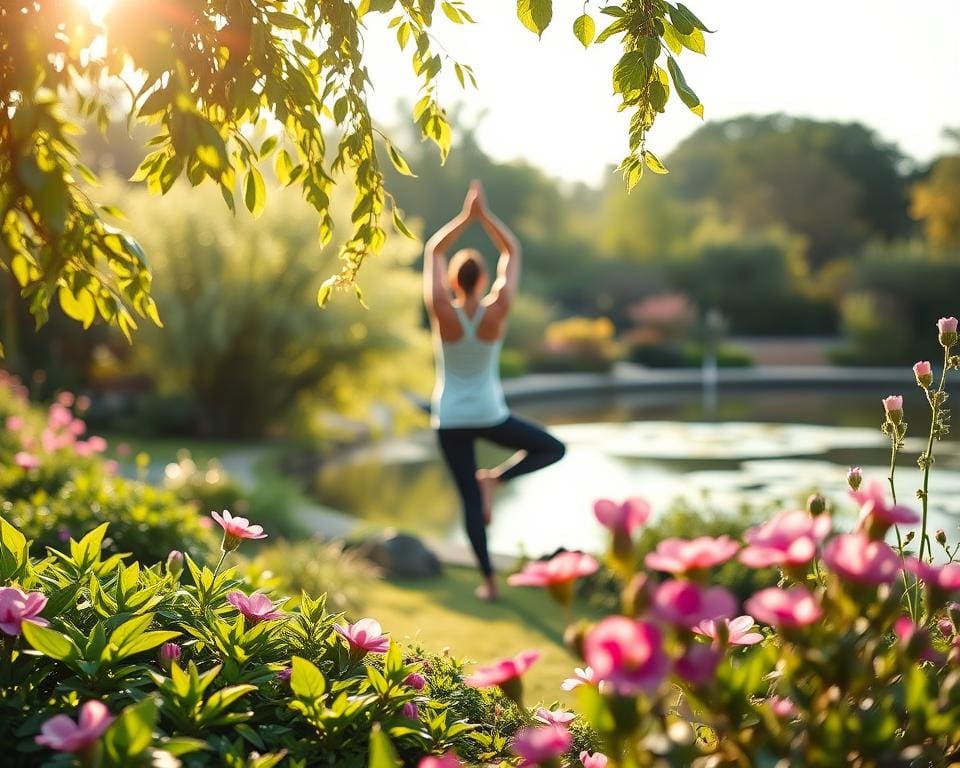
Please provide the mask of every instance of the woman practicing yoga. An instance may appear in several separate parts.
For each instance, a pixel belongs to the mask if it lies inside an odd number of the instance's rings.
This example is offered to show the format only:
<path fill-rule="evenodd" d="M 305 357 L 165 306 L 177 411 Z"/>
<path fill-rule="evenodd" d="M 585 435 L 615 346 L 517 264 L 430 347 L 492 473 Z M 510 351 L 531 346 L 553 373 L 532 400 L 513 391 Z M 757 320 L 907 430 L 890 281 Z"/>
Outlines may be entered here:
<path fill-rule="evenodd" d="M 424 260 L 424 297 L 430 317 L 435 346 L 437 379 L 432 401 L 432 426 L 437 430 L 439 445 L 461 497 L 467 533 L 485 580 L 475 594 L 488 601 L 497 598 L 497 586 L 487 549 L 486 526 L 490 521 L 494 489 L 501 483 L 552 464 L 564 456 L 564 445 L 538 426 L 511 415 L 506 405 L 499 376 L 499 357 L 510 308 L 518 286 L 520 266 L 520 245 L 508 228 L 487 209 L 480 183 L 474 180 L 467 193 L 461 213 L 427 241 Z M 488 280 L 484 259 L 475 249 L 460 249 L 447 266 L 447 253 L 459 237 L 474 222 L 479 222 L 500 252 L 496 278 L 489 292 L 484 295 Z M 517 451 L 511 458 L 493 469 L 477 469 L 474 446 L 477 437 Z"/>

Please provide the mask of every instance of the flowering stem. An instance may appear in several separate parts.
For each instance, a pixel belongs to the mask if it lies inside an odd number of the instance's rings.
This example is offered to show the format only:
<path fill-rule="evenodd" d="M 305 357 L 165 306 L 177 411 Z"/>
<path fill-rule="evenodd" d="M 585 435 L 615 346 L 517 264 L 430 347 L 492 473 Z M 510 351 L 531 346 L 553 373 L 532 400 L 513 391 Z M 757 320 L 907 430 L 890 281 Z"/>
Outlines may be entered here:
<path fill-rule="evenodd" d="M 215 580 L 221 568 L 227 553 L 226 550 L 222 549 L 220 558 L 214 571 L 213 576 L 214 580 Z"/>
<path fill-rule="evenodd" d="M 221 548 L 221 554 L 218 562 L 214 570 L 212 579 L 211 580 L 211 587 L 215 581 L 226 556 L 227 552 L 226 550 Z M 205 611 L 206 607 L 207 593 L 205 588 L 201 585 L 196 585 L 200 591 L 200 611 L 202 615 Z"/>
<path fill-rule="evenodd" d="M 893 505 L 897 504 L 896 490 L 894 478 L 900 440 L 899 425 L 894 425 L 890 434 L 891 438 L 891 453 L 888 479 Z M 906 572 L 902 570 L 901 575 L 903 581 L 910 615 L 915 621 L 917 617 L 917 609 L 911 596 L 911 590 Z M 896 535 L 898 552 L 902 561 L 904 556 L 903 541 L 898 525 L 894 525 L 895 535 Z"/>
<path fill-rule="evenodd" d="M 945 382 L 947 369 L 949 365 L 950 348 L 944 347 L 944 361 L 939 386 L 932 394 L 928 392 L 927 396 L 931 409 L 931 419 L 930 428 L 926 450 L 920 459 L 920 463 L 922 474 L 922 487 L 919 494 L 921 499 L 922 511 L 921 532 L 919 550 L 919 560 L 923 560 L 925 547 L 932 556 L 932 547 L 929 543 L 927 531 L 928 519 L 928 489 L 930 470 L 933 463 L 933 446 L 940 419 L 940 407 L 943 400 Z"/>

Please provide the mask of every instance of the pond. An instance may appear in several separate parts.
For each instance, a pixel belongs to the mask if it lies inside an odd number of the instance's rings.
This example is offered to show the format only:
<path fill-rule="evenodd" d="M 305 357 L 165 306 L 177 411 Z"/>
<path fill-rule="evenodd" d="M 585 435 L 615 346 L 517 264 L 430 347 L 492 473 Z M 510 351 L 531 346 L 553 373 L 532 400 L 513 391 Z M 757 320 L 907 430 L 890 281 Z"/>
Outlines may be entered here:
<path fill-rule="evenodd" d="M 489 534 L 491 552 L 539 556 L 563 546 L 597 551 L 603 548 L 606 536 L 592 518 L 592 502 L 599 497 L 644 496 L 658 513 L 681 501 L 709 515 L 748 509 L 759 517 L 786 507 L 797 507 L 815 489 L 829 497 L 848 526 L 857 511 L 846 495 L 845 473 L 850 464 L 862 465 L 866 479 L 886 480 L 890 444 L 878 428 L 882 417 L 879 392 L 779 390 L 720 393 L 716 408 L 708 414 L 698 393 L 640 394 L 549 399 L 516 407 L 515 413 L 551 426 L 551 431 L 568 445 L 567 455 L 560 463 L 504 486 L 497 497 Z M 378 445 L 319 471 L 311 487 L 318 500 L 377 525 L 388 525 L 439 540 L 465 544 L 456 493 L 439 458 L 433 434 L 425 431 Z M 952 435 L 936 446 L 937 462 L 931 483 L 931 531 L 942 526 L 952 542 L 960 538 L 960 446 Z M 915 460 L 927 441 L 926 405 L 919 392 L 905 395 L 905 410 L 911 421 L 905 451 L 897 467 L 899 501 L 914 505 L 920 474 Z M 481 445 L 477 455 L 484 466 L 493 465 L 508 455 L 492 446 Z"/>

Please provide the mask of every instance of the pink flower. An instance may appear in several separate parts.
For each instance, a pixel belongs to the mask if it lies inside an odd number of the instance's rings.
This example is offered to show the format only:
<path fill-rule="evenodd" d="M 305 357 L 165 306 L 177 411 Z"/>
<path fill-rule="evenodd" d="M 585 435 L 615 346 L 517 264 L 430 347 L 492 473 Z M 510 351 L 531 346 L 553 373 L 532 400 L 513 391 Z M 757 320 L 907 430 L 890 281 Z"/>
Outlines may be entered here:
<path fill-rule="evenodd" d="M 703 621 L 692 629 L 696 633 L 711 638 L 718 643 L 722 637 L 726 637 L 726 642 L 730 645 L 741 645 L 745 646 L 757 644 L 764 639 L 761 633 L 752 631 L 755 624 L 753 617 L 748 615 L 743 615 L 732 619 L 724 619 L 719 621 L 711 620 Z M 721 624 L 725 629 L 720 629 Z"/>
<path fill-rule="evenodd" d="M 572 744 L 572 736 L 565 727 L 554 725 L 535 727 L 526 727 L 519 730 L 515 735 L 511 745 L 511 751 L 521 759 L 519 767 L 538 765 L 558 757 L 566 752 Z"/>
<path fill-rule="evenodd" d="M 416 703 L 412 701 L 409 701 L 404 703 L 402 710 L 403 716 L 411 720 L 418 720 L 419 716 L 419 711 Z"/>
<path fill-rule="evenodd" d="M 39 458 L 33 454 L 25 451 L 18 451 L 14 457 L 14 463 L 20 468 L 26 470 L 37 469 L 41 464 Z"/>
<path fill-rule="evenodd" d="M 279 670 L 276 674 L 277 679 L 281 682 L 285 683 L 289 682 L 292 675 L 292 667 L 286 667 Z"/>
<path fill-rule="evenodd" d="M 131 453 L 131 448 L 128 442 L 121 442 L 116 445 L 115 449 L 116 455 L 122 458 L 128 457 Z"/>
<path fill-rule="evenodd" d="M 888 423 L 898 424 L 902 420 L 903 414 L 903 399 L 901 395 L 892 395 L 883 399 L 882 401 Z"/>
<path fill-rule="evenodd" d="M 284 614 L 278 610 L 271 600 L 264 594 L 256 592 L 248 596 L 239 591 L 234 591 L 227 594 L 226 599 L 231 604 L 252 624 L 256 624 L 265 621 L 282 618 Z"/>
<path fill-rule="evenodd" d="M 104 466 L 104 472 L 109 476 L 113 477 L 118 476 L 120 468 L 119 463 L 115 460 L 109 459 L 104 461 L 103 468 Z"/>
<path fill-rule="evenodd" d="M 606 768 L 608 761 L 608 757 L 604 754 L 600 752 L 596 752 L 592 754 L 585 750 L 580 752 L 579 758 L 584 768 Z"/>
<path fill-rule="evenodd" d="M 724 535 L 716 538 L 705 536 L 690 540 L 674 538 L 661 541 L 654 552 L 649 553 L 644 560 L 648 568 L 671 573 L 680 574 L 693 570 L 706 569 L 724 563 L 734 556 L 739 548 L 739 544 L 728 536 Z"/>
<path fill-rule="evenodd" d="M 101 436 L 95 435 L 88 438 L 87 443 L 93 453 L 103 453 L 107 448 L 107 441 Z"/>
<path fill-rule="evenodd" d="M 561 710 L 551 710 L 541 707 L 535 711 L 534 719 L 542 723 L 549 725 L 564 725 L 570 722 L 576 717 L 575 713 Z"/>
<path fill-rule="evenodd" d="M 669 672 L 669 660 L 662 647 L 662 639 L 659 630 L 652 624 L 619 616 L 611 616 L 602 620 L 586 634 L 584 641 L 584 656 L 598 680 L 609 682 L 620 694 L 633 695 L 640 691 L 653 692 L 661 683 Z"/>
<path fill-rule="evenodd" d="M 651 510 L 649 503 L 638 497 L 632 497 L 619 504 L 609 499 L 599 499 L 594 504 L 594 513 L 597 520 L 604 526 L 613 531 L 622 531 L 632 536 L 638 528 L 648 520 Z"/>
<path fill-rule="evenodd" d="M 702 643 L 695 643 L 688 646 L 682 657 L 676 661 L 675 668 L 678 675 L 688 682 L 694 685 L 703 685 L 709 682 L 714 678 L 717 667 L 722 657 L 722 652 L 708 644 Z"/>
<path fill-rule="evenodd" d="M 887 505 L 883 485 L 875 480 L 867 484 L 863 490 L 855 491 L 850 494 L 861 506 L 858 523 L 858 529 L 869 534 L 874 538 L 882 538 L 891 525 L 913 525 L 920 522 L 920 516 L 909 508 L 901 505 Z"/>
<path fill-rule="evenodd" d="M 534 561 L 527 563 L 523 570 L 508 577 L 508 584 L 515 586 L 539 586 L 546 587 L 554 598 L 564 605 L 569 604 L 573 597 L 573 580 L 595 573 L 599 568 L 598 562 L 591 555 L 575 552 L 562 552 L 547 561 Z"/>
<path fill-rule="evenodd" d="M 694 582 L 684 580 L 670 579 L 657 586 L 651 600 L 650 611 L 651 615 L 660 621 L 691 629 L 705 620 L 729 618 L 737 613 L 737 600 L 728 590 L 720 586 L 705 588 Z"/>
<path fill-rule="evenodd" d="M 429 755 L 422 758 L 418 764 L 418 768 L 460 768 L 461 764 L 456 755 L 451 752 L 438 756 Z"/>
<path fill-rule="evenodd" d="M 918 385 L 925 389 L 929 388 L 932 384 L 933 380 L 932 368 L 929 361 L 919 361 L 913 365 L 913 371 Z"/>
<path fill-rule="evenodd" d="M 793 718 L 798 712 L 794 703 L 788 698 L 777 695 L 772 695 L 767 700 L 768 704 L 775 715 L 782 718 Z"/>
<path fill-rule="evenodd" d="M 86 423 L 80 419 L 73 419 L 68 426 L 70 434 L 75 437 L 80 437 L 86 432 Z"/>
<path fill-rule="evenodd" d="M 56 715 L 45 722 L 41 728 L 41 734 L 35 737 L 36 743 L 58 751 L 74 753 L 82 751 L 97 741 L 114 720 L 105 705 L 101 701 L 89 700 L 81 707 L 77 723 L 65 714 Z"/>
<path fill-rule="evenodd" d="M 922 580 L 931 588 L 945 592 L 960 590 L 960 563 L 948 563 L 942 566 L 936 566 L 925 563 L 913 557 L 909 557 L 904 559 L 904 569 L 913 574 L 918 578 Z"/>
<path fill-rule="evenodd" d="M 224 529 L 224 535 L 221 547 L 223 551 L 229 552 L 238 548 L 243 539 L 262 539 L 267 537 L 261 525 L 251 525 L 248 519 L 241 517 L 233 517 L 229 511 L 224 510 L 222 516 L 215 512 L 211 513 L 212 518 Z"/>
<path fill-rule="evenodd" d="M 92 455 L 93 451 L 90 445 L 85 441 L 77 441 L 74 446 L 75 453 L 79 456 L 86 457 Z"/>
<path fill-rule="evenodd" d="M 22 417 L 15 415 L 11 415 L 6 418 L 5 425 L 7 430 L 11 432 L 19 432 L 24 426 L 24 420 Z"/>
<path fill-rule="evenodd" d="M 478 688 L 497 686 L 501 686 L 522 676 L 541 656 L 540 651 L 528 650 L 522 652 L 511 658 L 502 660 L 490 665 L 479 667 L 465 681 L 467 685 Z"/>
<path fill-rule="evenodd" d="M 426 681 L 424 677 L 418 673 L 414 672 L 409 674 L 404 681 L 406 685 L 418 691 L 422 690 L 425 686 Z"/>
<path fill-rule="evenodd" d="M 48 425 L 53 429 L 61 429 L 69 427 L 73 421 L 73 416 L 69 409 L 60 403 L 55 403 L 50 408 L 48 414 Z"/>
<path fill-rule="evenodd" d="M 937 326 L 940 334 L 953 333 L 957 333 L 958 321 L 956 317 L 942 317 L 937 322 Z"/>
<path fill-rule="evenodd" d="M 171 669 L 173 663 L 179 660 L 182 654 L 181 646 L 176 643 L 168 642 L 161 645 L 158 654 L 158 659 L 162 668 L 168 671 Z"/>
<path fill-rule="evenodd" d="M 75 397 L 73 393 L 68 391 L 61 391 L 56 398 L 56 403 L 66 408 L 70 408 L 75 402 Z"/>
<path fill-rule="evenodd" d="M 11 636 L 19 636 L 22 632 L 22 625 L 25 620 L 42 626 L 47 626 L 50 622 L 38 616 L 47 605 L 47 597 L 39 592 L 33 592 L 25 593 L 16 587 L 2 587 L 0 591 L 0 631 Z"/>
<path fill-rule="evenodd" d="M 789 628 L 803 627 L 818 621 L 822 615 L 822 610 L 815 597 L 805 586 L 794 586 L 787 589 L 773 587 L 762 590 L 748 599 L 744 607 L 758 620 L 776 627 Z"/>
<path fill-rule="evenodd" d="M 837 535 L 825 546 L 823 560 L 828 568 L 847 580 L 870 585 L 889 584 L 895 579 L 902 566 L 900 558 L 885 542 L 868 539 L 865 535 L 857 533 Z"/>
<path fill-rule="evenodd" d="M 831 521 L 827 515 L 812 517 L 804 510 L 795 510 L 780 513 L 768 521 L 745 532 L 746 547 L 739 554 L 739 561 L 748 567 L 763 568 L 774 566 L 785 567 L 805 565 L 811 561 L 816 553 L 818 543 L 823 540 L 830 531 Z"/>
<path fill-rule="evenodd" d="M 351 657 L 355 662 L 362 658 L 368 653 L 385 653 L 389 650 L 390 638 L 382 632 L 382 628 L 379 622 L 371 618 L 364 618 L 352 624 L 341 625 L 335 624 L 333 629 L 346 640 L 350 648 Z"/>
<path fill-rule="evenodd" d="M 930 662 L 941 666 L 946 660 L 944 656 L 933 649 L 930 644 L 929 634 L 925 628 L 918 627 L 909 616 L 901 616 L 894 623 L 894 631 L 902 647 L 909 653 L 921 660 Z"/>
<path fill-rule="evenodd" d="M 596 680 L 595 675 L 591 667 L 588 666 L 584 668 L 575 668 L 573 677 L 565 679 L 561 684 L 561 689 L 565 691 L 570 691 L 581 685 L 595 684 Z"/>
<path fill-rule="evenodd" d="M 847 474 L 847 481 L 848 485 L 852 491 L 857 491 L 862 483 L 862 472 L 861 468 L 857 466 L 858 467 L 850 467 Z"/>

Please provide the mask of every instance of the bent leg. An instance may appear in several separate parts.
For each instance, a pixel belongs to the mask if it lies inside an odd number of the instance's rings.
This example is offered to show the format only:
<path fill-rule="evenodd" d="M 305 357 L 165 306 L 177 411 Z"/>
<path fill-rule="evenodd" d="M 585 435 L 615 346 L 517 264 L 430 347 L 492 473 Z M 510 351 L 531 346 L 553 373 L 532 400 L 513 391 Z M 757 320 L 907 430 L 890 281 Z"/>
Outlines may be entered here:
<path fill-rule="evenodd" d="M 541 469 L 558 461 L 565 455 L 565 446 L 541 427 L 533 423 L 511 415 L 505 422 L 499 425 L 483 429 L 480 433 L 481 437 L 504 447 L 516 449 L 517 453 L 498 467 L 491 470 L 490 474 L 501 482 Z"/>
<path fill-rule="evenodd" d="M 493 572 L 488 552 L 481 491 L 476 478 L 476 464 L 474 447 L 475 431 L 466 429 L 439 429 L 437 433 L 441 450 L 455 482 L 462 504 L 466 531 L 481 570 L 486 577 L 490 577 Z"/>

